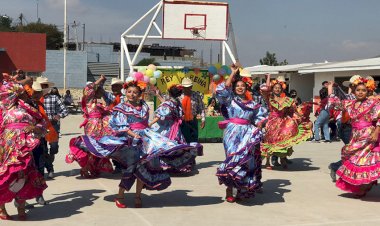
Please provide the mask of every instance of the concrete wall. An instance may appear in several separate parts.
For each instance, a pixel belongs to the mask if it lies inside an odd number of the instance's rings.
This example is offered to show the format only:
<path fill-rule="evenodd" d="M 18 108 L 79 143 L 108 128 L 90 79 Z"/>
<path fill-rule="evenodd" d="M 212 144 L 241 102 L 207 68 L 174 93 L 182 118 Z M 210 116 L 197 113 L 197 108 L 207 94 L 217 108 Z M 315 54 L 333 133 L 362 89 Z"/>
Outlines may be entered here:
<path fill-rule="evenodd" d="M 68 88 L 83 88 L 87 81 L 87 52 L 77 51 L 67 51 L 67 66 L 66 83 Z M 44 72 L 44 76 L 48 77 L 50 82 L 54 82 L 56 87 L 63 88 L 64 84 L 63 77 L 63 50 L 46 50 L 46 71 Z"/>
<path fill-rule="evenodd" d="M 302 101 L 310 101 L 313 97 L 314 78 L 314 74 L 310 74 L 302 75 L 294 73 L 289 76 L 290 80 L 289 81 L 289 91 L 293 89 L 297 91 L 298 96 L 300 97 Z"/>
<path fill-rule="evenodd" d="M 363 71 L 354 71 L 334 72 L 327 72 L 315 73 L 314 77 L 315 79 L 315 85 L 313 91 L 313 95 L 315 96 L 319 96 L 319 91 L 322 87 L 322 82 L 325 81 L 334 81 L 336 77 L 350 77 L 354 75 L 368 76 L 372 76 L 376 79 L 374 80 L 379 80 L 380 78 L 380 70 L 367 70 Z"/>

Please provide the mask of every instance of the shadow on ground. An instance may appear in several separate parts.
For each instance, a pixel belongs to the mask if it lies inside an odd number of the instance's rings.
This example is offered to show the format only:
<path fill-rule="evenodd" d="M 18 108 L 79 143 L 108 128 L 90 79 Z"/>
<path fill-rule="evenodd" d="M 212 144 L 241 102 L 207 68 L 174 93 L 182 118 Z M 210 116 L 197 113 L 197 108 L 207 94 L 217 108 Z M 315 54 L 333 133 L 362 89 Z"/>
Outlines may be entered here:
<path fill-rule="evenodd" d="M 148 195 L 142 194 L 142 198 L 143 208 L 153 208 L 172 207 L 195 206 L 215 205 L 223 202 L 222 197 L 206 196 L 189 196 L 188 193 L 193 191 L 187 190 L 176 190 L 172 191 L 163 193 Z M 134 207 L 134 193 L 125 193 L 125 204 L 129 207 Z M 110 202 L 114 202 L 115 195 L 109 195 L 103 199 Z"/>
<path fill-rule="evenodd" d="M 284 195 L 286 193 L 290 192 L 291 190 L 285 188 L 291 184 L 290 180 L 275 179 L 271 180 L 268 180 L 263 183 L 263 192 L 261 193 L 256 193 L 256 196 L 253 198 L 245 200 L 238 202 L 238 204 L 246 206 L 263 205 L 271 203 L 280 203 L 285 202 Z"/>
<path fill-rule="evenodd" d="M 294 172 L 297 171 L 310 171 L 319 170 L 320 168 L 321 167 L 312 166 L 312 160 L 309 158 L 296 158 L 292 159 L 288 159 L 292 162 L 288 164 L 288 168 L 286 169 L 284 169 L 280 166 L 275 166 L 274 165 L 273 170 L 288 171 Z M 263 169 L 265 168 L 264 164 L 263 166 L 262 165 Z"/>
<path fill-rule="evenodd" d="M 96 200 L 100 197 L 95 194 L 99 194 L 105 192 L 105 190 L 97 190 L 95 189 L 93 190 L 74 191 L 65 193 L 58 194 L 54 194 L 56 197 L 50 200 L 46 200 L 50 203 L 48 205 L 41 207 L 32 208 L 28 214 L 28 221 L 42 221 L 55 219 L 66 218 L 70 217 L 77 214 L 83 213 L 79 210 L 87 206 L 91 206 L 94 202 Z"/>

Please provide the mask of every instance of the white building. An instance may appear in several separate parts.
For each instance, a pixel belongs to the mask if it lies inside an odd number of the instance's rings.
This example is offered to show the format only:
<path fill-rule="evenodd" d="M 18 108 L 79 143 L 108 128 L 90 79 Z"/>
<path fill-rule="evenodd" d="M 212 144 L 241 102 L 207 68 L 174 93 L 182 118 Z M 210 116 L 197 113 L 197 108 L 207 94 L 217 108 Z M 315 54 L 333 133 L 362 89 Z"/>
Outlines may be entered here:
<path fill-rule="evenodd" d="M 375 78 L 375 80 L 380 81 L 380 57 L 340 62 L 312 63 L 298 64 L 293 65 L 277 66 L 265 66 L 262 65 L 245 68 L 250 71 L 253 77 L 260 77 L 264 78 L 264 74 L 270 73 L 274 79 L 279 75 L 284 75 L 287 81 L 288 81 L 289 89 L 296 89 L 300 98 L 304 101 L 310 100 L 315 97 L 319 96 L 319 91 L 322 87 L 322 81 L 333 81 L 341 85 L 343 81 L 349 80 L 350 77 L 354 75 L 371 76 Z"/>

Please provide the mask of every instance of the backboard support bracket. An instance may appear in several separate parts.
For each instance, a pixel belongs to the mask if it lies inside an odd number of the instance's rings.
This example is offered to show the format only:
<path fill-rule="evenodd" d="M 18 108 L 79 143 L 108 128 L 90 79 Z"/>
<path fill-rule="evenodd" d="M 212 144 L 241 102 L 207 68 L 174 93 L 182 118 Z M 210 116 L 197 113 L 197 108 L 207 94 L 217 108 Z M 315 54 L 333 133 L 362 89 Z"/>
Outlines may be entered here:
<path fill-rule="evenodd" d="M 147 39 L 163 39 L 163 33 L 161 27 L 155 22 L 163 8 L 164 2 L 166 0 L 160 0 L 157 4 L 148 11 L 126 30 L 122 33 L 121 38 L 121 48 L 120 55 L 121 53 L 120 64 L 120 76 L 122 80 L 125 80 L 125 57 L 129 67 L 130 72 L 134 71 L 134 69 L 138 55 L 140 54 L 143 47 Z M 226 54 L 227 52 L 232 62 L 236 63 L 237 59 L 226 40 L 222 41 L 222 64 L 226 64 Z M 140 35 L 131 34 L 131 31 L 137 26 L 145 19 L 150 18 L 148 17 L 152 16 L 150 22 L 145 30 L 144 34 Z M 127 41 L 129 40 L 141 40 L 137 49 L 133 56 L 128 48 Z M 155 28 L 159 35 L 150 35 L 153 27 Z M 236 46 L 235 39 L 236 38 L 232 37 L 232 44 L 234 48 L 234 51 L 236 51 Z M 233 31 L 229 30 L 228 37 L 234 36 Z M 228 22 L 231 27 L 230 15 L 228 18 Z M 200 35 L 201 31 L 198 28 L 198 34 L 192 34 L 195 35 Z M 196 40 L 202 40 L 202 38 L 197 38 Z M 189 29 L 193 32 L 194 32 L 194 29 Z M 237 52 L 235 53 L 237 56 Z"/>

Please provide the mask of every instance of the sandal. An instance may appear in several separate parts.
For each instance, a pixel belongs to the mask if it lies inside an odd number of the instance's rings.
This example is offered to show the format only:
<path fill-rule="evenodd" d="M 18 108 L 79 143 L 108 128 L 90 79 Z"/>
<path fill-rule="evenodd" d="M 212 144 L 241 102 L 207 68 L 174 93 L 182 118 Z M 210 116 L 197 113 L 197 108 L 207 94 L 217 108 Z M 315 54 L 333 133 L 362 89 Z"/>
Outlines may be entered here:
<path fill-rule="evenodd" d="M 142 202 L 141 197 L 135 197 L 135 208 L 142 208 Z"/>

